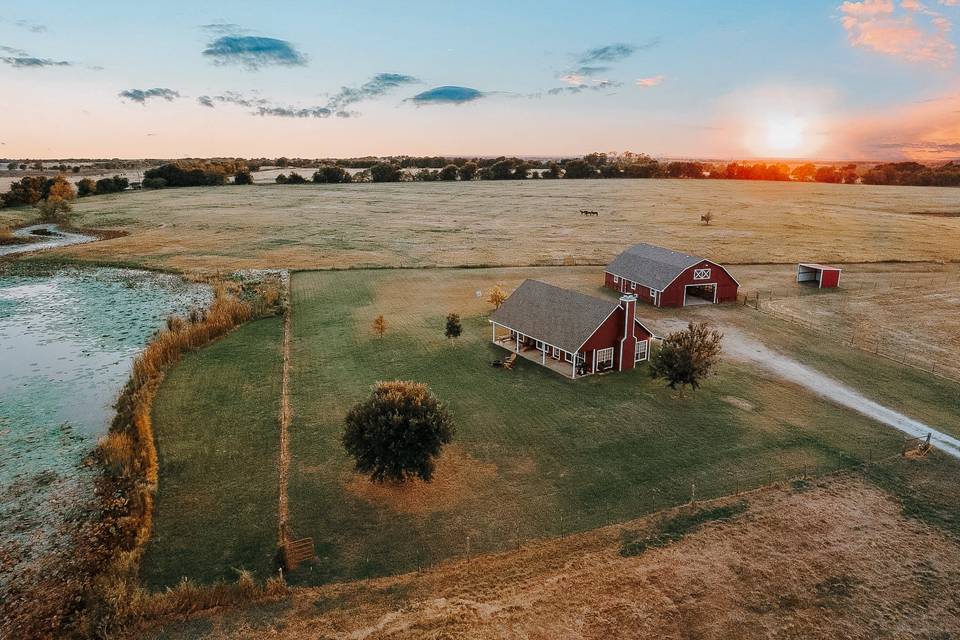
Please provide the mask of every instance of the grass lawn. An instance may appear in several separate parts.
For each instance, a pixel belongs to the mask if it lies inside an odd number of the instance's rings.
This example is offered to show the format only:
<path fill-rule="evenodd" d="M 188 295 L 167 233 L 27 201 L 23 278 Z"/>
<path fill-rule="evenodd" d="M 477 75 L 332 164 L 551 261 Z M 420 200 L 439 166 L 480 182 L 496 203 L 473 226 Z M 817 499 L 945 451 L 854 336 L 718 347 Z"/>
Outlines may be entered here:
<path fill-rule="evenodd" d="M 279 438 L 278 421 L 281 374 L 282 321 L 278 317 L 250 322 L 201 351 L 187 355 L 166 378 L 155 401 L 153 419 L 160 464 L 160 480 L 154 515 L 154 530 L 142 566 L 142 578 L 148 587 L 159 588 L 175 585 L 183 575 L 200 582 L 236 579 L 236 569 L 249 569 L 262 579 L 272 573 L 276 547 L 278 490 L 277 463 Z"/>
<path fill-rule="evenodd" d="M 317 567 L 298 571 L 293 579 L 313 583 L 401 571 L 462 553 L 510 548 L 519 539 L 558 535 L 625 519 L 688 500 L 695 489 L 697 497 L 721 495 L 800 472 L 832 469 L 847 461 L 899 450 L 900 434 L 745 365 L 728 361 L 702 389 L 683 398 L 648 377 L 646 367 L 630 373 L 570 381 L 523 359 L 511 373 L 489 366 L 505 352 L 489 343 L 488 306 L 474 294 L 498 282 L 510 290 L 523 276 L 542 277 L 561 284 L 593 282 L 583 270 L 458 269 L 297 273 L 293 278 L 292 402 L 290 504 L 294 534 L 313 537 L 321 560 Z M 438 478 L 431 486 L 375 487 L 355 475 L 339 441 L 346 410 L 368 394 L 375 380 L 396 378 L 425 381 L 450 407 L 459 429 L 438 468 Z M 464 316 L 464 335 L 456 341 L 443 338 L 443 317 L 452 310 Z M 370 323 L 381 312 L 389 327 L 383 339 L 373 336 Z"/>

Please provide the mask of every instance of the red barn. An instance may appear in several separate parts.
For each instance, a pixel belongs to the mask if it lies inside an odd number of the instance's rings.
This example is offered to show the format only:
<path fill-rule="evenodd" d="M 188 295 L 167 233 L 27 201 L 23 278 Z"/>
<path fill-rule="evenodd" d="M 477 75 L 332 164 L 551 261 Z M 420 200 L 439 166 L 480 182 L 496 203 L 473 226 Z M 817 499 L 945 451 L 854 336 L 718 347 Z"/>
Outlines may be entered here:
<path fill-rule="evenodd" d="M 736 301 L 739 284 L 724 267 L 707 259 L 648 244 L 642 243 L 631 247 L 616 257 L 605 269 L 605 286 L 620 292 L 636 294 L 639 299 L 659 307 L 672 307 Z"/>
<path fill-rule="evenodd" d="M 617 301 L 598 298 L 538 281 L 527 279 L 490 316 L 494 343 L 571 378 L 612 370 L 621 371 L 628 370 L 649 357 L 652 334 L 635 316 L 637 296 L 626 294 Z"/>

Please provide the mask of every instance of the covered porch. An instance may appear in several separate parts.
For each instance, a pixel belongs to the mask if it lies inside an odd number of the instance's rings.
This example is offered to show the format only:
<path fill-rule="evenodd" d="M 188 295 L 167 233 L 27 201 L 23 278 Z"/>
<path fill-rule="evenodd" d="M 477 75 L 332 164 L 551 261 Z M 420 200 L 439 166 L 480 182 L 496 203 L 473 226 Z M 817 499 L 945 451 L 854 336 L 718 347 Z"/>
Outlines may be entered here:
<path fill-rule="evenodd" d="M 518 355 L 518 356 L 541 365 L 571 379 L 579 378 L 593 373 L 584 353 L 575 354 L 499 324 L 492 322 L 492 339 L 493 343 Z"/>

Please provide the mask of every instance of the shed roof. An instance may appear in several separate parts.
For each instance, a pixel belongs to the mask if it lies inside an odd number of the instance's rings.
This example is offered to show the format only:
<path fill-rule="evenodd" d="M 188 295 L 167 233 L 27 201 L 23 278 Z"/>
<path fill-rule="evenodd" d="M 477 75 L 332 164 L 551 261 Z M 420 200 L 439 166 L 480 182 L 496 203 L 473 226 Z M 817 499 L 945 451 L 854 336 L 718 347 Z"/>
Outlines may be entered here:
<path fill-rule="evenodd" d="M 706 260 L 703 258 L 644 243 L 639 243 L 627 249 L 616 257 L 608 266 L 606 270 L 613 274 L 661 291 L 687 269 Z"/>
<path fill-rule="evenodd" d="M 577 351 L 593 334 L 610 314 L 619 307 L 618 301 L 606 300 L 527 278 L 491 315 L 491 321 L 572 353 Z"/>
<path fill-rule="evenodd" d="M 825 265 L 817 263 L 799 263 L 798 266 L 811 268 L 823 271 L 843 271 L 840 267 Z"/>

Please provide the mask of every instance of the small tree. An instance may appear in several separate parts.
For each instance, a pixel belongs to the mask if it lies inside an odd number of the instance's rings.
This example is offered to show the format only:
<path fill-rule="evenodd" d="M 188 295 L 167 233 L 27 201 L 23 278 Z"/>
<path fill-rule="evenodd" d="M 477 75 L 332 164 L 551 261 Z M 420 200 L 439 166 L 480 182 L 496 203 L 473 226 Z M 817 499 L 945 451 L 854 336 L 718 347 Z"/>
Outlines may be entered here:
<path fill-rule="evenodd" d="M 454 429 L 450 414 L 424 384 L 407 381 L 377 382 L 371 397 L 351 408 L 346 417 L 346 426 L 342 439 L 346 451 L 354 458 L 356 471 L 367 474 L 376 482 L 391 481 L 400 483 L 415 476 L 429 482 L 433 476 L 435 461 L 443 446 L 452 440 Z"/>
<path fill-rule="evenodd" d="M 37 204 L 41 219 L 45 221 L 67 221 L 72 210 L 70 202 L 76 199 L 77 193 L 72 184 L 62 176 L 58 176 L 45 186 L 46 198 Z"/>
<path fill-rule="evenodd" d="M 439 172 L 437 177 L 441 181 L 453 181 L 457 180 L 459 170 L 457 166 L 453 164 L 448 164 L 442 168 Z"/>
<path fill-rule="evenodd" d="M 445 336 L 448 338 L 456 338 L 460 336 L 462 332 L 462 327 L 459 314 L 451 313 L 447 315 L 446 321 Z"/>
<path fill-rule="evenodd" d="M 475 176 L 479 166 L 473 162 L 465 162 L 459 169 L 459 176 L 461 181 L 471 181 Z"/>
<path fill-rule="evenodd" d="M 493 305 L 495 309 L 499 308 L 506 299 L 507 295 L 499 285 L 495 285 L 488 293 L 488 302 Z"/>
<path fill-rule="evenodd" d="M 719 360 L 723 335 L 719 330 L 711 329 L 706 322 L 694 323 L 690 322 L 687 329 L 671 333 L 663 342 L 659 350 L 652 360 L 650 370 L 651 376 L 656 379 L 662 378 L 667 380 L 669 387 L 676 389 L 679 385 L 682 396 L 684 387 L 689 385 L 693 390 L 697 389 L 704 378 L 708 376 Z"/>
<path fill-rule="evenodd" d="M 713 215 L 711 211 L 707 211 L 707 212 L 701 215 L 701 221 L 704 225 L 709 226 L 713 218 Z"/>
<path fill-rule="evenodd" d="M 235 174 L 234 181 L 234 185 L 253 185 L 253 179 L 251 173 L 248 171 L 241 171 Z"/>
<path fill-rule="evenodd" d="M 382 338 L 386 332 L 387 326 L 384 316 L 381 314 L 374 319 L 373 324 L 373 330 L 379 338 Z"/>

